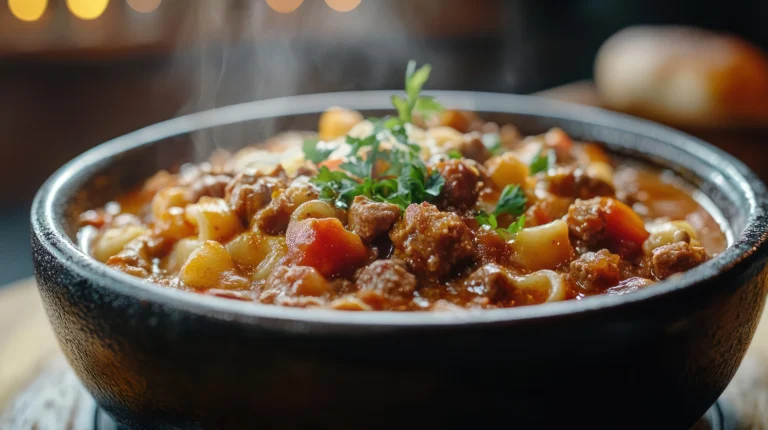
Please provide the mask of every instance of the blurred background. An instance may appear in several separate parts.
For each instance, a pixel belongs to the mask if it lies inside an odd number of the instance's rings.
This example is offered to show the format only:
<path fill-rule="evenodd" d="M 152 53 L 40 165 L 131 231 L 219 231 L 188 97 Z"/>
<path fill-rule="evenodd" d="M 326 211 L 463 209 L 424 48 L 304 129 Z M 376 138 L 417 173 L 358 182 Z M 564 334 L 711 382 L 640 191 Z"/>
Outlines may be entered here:
<path fill-rule="evenodd" d="M 768 101 L 768 76 L 762 51 L 768 49 L 768 2 L 761 0 L 702 1 L 644 0 L 95 0 L 0 0 L 0 193 L 0 285 L 31 275 L 28 223 L 29 206 L 36 190 L 52 172 L 76 155 L 108 139 L 174 116 L 224 105 L 285 95 L 344 90 L 402 88 L 403 68 L 410 57 L 434 65 L 430 88 L 529 93 L 579 81 L 578 90 L 592 95 L 595 103 L 651 116 L 660 109 L 634 110 L 621 90 L 643 80 L 636 67 L 623 67 L 645 54 L 642 64 L 654 63 L 654 49 L 618 46 L 612 50 L 594 87 L 595 60 L 603 43 L 620 30 L 638 24 L 681 24 L 737 35 L 737 47 L 720 48 L 745 53 L 749 67 L 732 67 L 728 73 L 750 70 L 747 81 L 757 83 L 726 90 L 693 88 L 696 71 L 734 62 L 725 57 L 710 55 L 720 39 L 707 33 L 673 53 L 661 53 L 667 62 L 686 70 L 683 101 L 724 93 L 738 112 L 736 117 L 711 116 L 718 127 L 706 127 L 706 121 L 681 121 L 681 128 L 693 130 L 742 157 L 765 178 L 768 174 L 762 163 L 763 105 L 741 102 L 750 97 Z M 673 60 L 692 51 L 708 61 L 691 63 L 689 70 Z M 664 94 L 658 99 L 679 109 L 679 99 L 655 83 L 646 83 Z M 653 119 L 676 121 L 681 117 L 661 115 Z M 630 57 L 614 61 L 617 51 Z M 653 42 L 668 47 L 667 39 Z M 670 35 L 672 42 L 685 37 Z M 648 30 L 640 39 L 656 33 Z M 723 80 L 718 74 L 717 89 Z"/>

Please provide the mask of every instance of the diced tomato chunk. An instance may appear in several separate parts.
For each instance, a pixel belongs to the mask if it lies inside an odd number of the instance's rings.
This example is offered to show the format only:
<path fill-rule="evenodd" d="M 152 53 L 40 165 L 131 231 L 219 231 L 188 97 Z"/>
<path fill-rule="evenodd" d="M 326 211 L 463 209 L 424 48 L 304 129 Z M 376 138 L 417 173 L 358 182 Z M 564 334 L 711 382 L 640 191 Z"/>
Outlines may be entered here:
<path fill-rule="evenodd" d="M 367 249 L 357 234 L 347 231 L 339 220 L 335 218 L 322 218 L 318 219 L 309 219 L 290 223 L 286 233 L 286 240 L 288 251 L 286 263 L 313 267 L 325 277 L 330 277 L 348 274 L 365 263 L 368 257 Z"/>
<path fill-rule="evenodd" d="M 608 198 L 606 203 L 604 216 L 606 232 L 608 236 L 618 243 L 631 244 L 635 247 L 641 247 L 644 241 L 649 237 L 649 233 L 645 228 L 643 220 L 627 205 L 615 199 Z"/>

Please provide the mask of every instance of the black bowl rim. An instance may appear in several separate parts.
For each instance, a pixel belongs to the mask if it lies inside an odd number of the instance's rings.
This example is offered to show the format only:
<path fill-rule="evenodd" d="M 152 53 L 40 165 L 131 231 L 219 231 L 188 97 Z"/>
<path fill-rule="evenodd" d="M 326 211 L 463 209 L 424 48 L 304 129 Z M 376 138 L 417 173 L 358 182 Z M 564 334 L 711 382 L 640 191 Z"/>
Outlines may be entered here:
<path fill-rule="evenodd" d="M 100 278 L 111 282 L 94 283 L 137 299 L 223 320 L 253 322 L 272 320 L 296 323 L 294 329 L 305 330 L 308 323 L 356 327 L 414 327 L 519 322 L 592 313 L 629 306 L 692 290 L 717 276 L 722 276 L 765 246 L 768 236 L 768 195 L 764 184 L 744 164 L 725 152 L 698 139 L 657 123 L 606 110 L 531 96 L 461 91 L 432 91 L 428 93 L 439 98 L 444 105 L 460 109 L 539 116 L 556 120 L 572 120 L 651 138 L 693 153 L 701 160 L 720 168 L 719 173 L 734 179 L 749 204 L 746 228 L 727 249 L 716 257 L 678 277 L 631 294 L 615 296 L 601 295 L 578 301 L 565 301 L 525 307 L 457 312 L 390 312 L 386 311 L 350 312 L 325 309 L 306 309 L 283 307 L 202 295 L 160 286 L 108 267 L 82 252 L 67 236 L 55 210 L 70 181 L 83 171 L 90 175 L 89 168 L 119 153 L 166 138 L 212 127 L 246 121 L 293 115 L 318 113 L 333 105 L 364 111 L 389 109 L 392 91 L 359 91 L 291 96 L 232 105 L 178 117 L 146 127 L 99 145 L 70 161 L 53 174 L 37 193 L 32 206 L 32 230 L 46 250 L 59 259 L 68 262 L 70 269 L 86 279 Z"/>

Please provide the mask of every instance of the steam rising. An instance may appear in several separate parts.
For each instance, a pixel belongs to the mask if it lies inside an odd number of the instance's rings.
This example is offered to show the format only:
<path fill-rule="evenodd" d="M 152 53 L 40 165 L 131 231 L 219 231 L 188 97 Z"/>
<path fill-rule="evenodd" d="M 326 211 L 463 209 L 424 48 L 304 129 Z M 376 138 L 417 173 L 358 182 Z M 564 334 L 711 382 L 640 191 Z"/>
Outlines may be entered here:
<path fill-rule="evenodd" d="M 446 53 L 431 52 L 406 31 L 407 19 L 426 19 L 437 14 L 441 2 L 411 2 L 394 4 L 388 1 L 363 0 L 359 7 L 348 13 L 336 12 L 319 0 L 305 1 L 297 11 L 289 14 L 279 14 L 271 10 L 264 0 L 248 1 L 224 1 L 194 2 L 195 7 L 190 7 L 181 37 L 194 40 L 196 54 L 193 60 L 180 49 L 176 63 L 182 73 L 188 76 L 189 100 L 180 111 L 180 115 L 243 102 L 299 94 L 334 91 L 393 88 L 400 88 L 405 65 L 410 58 L 431 63 L 443 81 L 452 80 L 450 63 Z M 199 158 L 206 158 L 215 148 L 252 143 L 253 138 L 243 126 L 203 131 L 194 135 Z M 267 130 L 272 134 L 280 130 Z"/>

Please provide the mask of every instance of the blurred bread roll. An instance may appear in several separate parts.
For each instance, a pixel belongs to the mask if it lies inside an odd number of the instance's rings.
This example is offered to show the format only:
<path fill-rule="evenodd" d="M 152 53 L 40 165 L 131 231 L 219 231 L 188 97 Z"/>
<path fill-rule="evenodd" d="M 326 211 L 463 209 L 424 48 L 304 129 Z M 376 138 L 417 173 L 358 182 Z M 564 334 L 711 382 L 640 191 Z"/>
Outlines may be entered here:
<path fill-rule="evenodd" d="M 595 65 L 595 82 L 602 102 L 610 108 L 676 125 L 701 127 L 718 126 L 751 126 L 768 125 L 768 59 L 758 48 L 737 37 L 690 27 L 668 26 L 636 26 L 620 31 L 605 42 L 598 52 Z"/>

